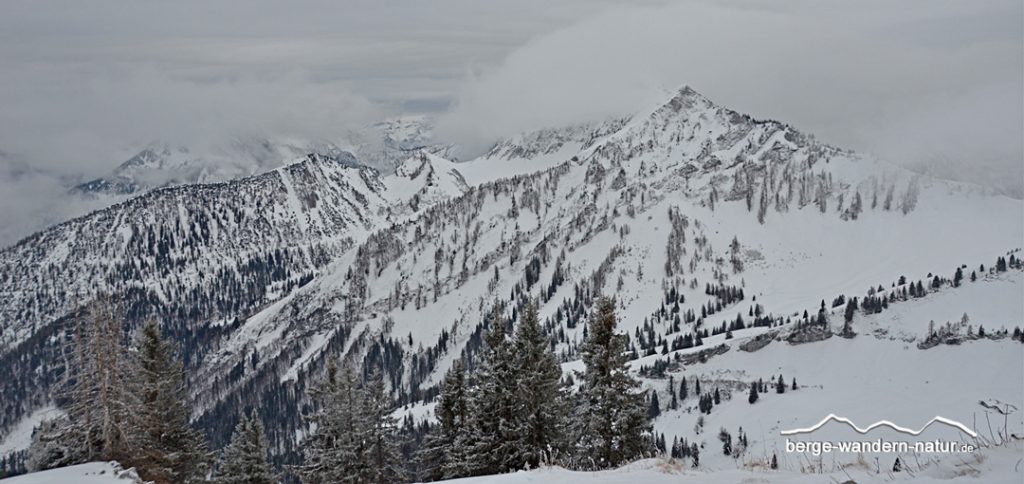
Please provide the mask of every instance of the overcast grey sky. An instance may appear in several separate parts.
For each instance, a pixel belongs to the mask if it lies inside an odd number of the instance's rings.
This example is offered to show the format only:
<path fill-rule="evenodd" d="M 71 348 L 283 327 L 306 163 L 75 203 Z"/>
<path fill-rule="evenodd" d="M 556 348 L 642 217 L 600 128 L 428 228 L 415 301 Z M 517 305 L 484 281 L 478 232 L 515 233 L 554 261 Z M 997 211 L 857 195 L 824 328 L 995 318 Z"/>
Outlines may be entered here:
<path fill-rule="evenodd" d="M 324 137 L 393 114 L 413 111 L 439 114 L 442 135 L 477 148 L 519 130 L 584 121 L 635 111 L 656 101 L 666 91 L 687 83 L 722 104 L 756 116 L 783 120 L 839 146 L 874 152 L 903 163 L 968 163 L 1021 177 L 1024 124 L 1024 9 L 1020 0 L 964 1 L 918 0 L 636 1 L 550 0 L 222 1 L 4 0 L 0 20 L 0 152 L 0 198 L 7 208 L 0 219 L 0 245 L 41 225 L 63 180 L 105 173 L 142 144 L 155 139 L 194 144 L 248 132 Z"/>

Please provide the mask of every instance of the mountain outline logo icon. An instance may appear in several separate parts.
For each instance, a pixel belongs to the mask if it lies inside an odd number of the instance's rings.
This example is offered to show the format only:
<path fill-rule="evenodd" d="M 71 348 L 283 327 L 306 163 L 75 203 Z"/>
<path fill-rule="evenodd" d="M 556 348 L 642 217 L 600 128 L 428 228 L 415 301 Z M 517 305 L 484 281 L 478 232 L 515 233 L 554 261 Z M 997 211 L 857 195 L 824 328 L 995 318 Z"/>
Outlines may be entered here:
<path fill-rule="evenodd" d="M 830 414 L 811 427 L 786 430 L 781 431 L 781 435 L 796 435 L 814 432 L 829 422 L 833 421 L 845 424 L 860 434 L 866 434 L 872 430 L 879 427 L 888 427 L 898 432 L 914 436 L 918 436 L 932 424 L 939 423 L 958 429 L 972 437 L 977 437 L 977 433 L 963 423 L 937 415 L 916 431 L 905 427 L 900 426 L 888 420 L 880 420 L 864 428 L 858 427 L 851 419 L 834 414 Z"/>

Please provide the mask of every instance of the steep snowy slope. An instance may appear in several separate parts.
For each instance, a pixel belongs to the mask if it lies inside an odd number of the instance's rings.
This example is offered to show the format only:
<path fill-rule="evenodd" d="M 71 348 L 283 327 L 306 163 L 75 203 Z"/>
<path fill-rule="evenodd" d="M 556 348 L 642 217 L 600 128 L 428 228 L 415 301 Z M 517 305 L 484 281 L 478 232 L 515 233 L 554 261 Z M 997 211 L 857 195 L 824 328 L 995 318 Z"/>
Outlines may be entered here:
<path fill-rule="evenodd" d="M 413 156 L 388 177 L 343 164 L 305 163 L 230 184 L 160 190 L 134 201 L 39 234 L 0 255 L 0 288 L 7 297 L 0 311 L 6 321 L 0 340 L 21 346 L 3 357 L 18 361 L 30 336 L 46 339 L 74 308 L 78 293 L 144 295 L 185 343 L 202 342 L 190 361 L 198 422 L 217 444 L 223 443 L 240 408 L 258 406 L 277 455 L 294 459 L 297 441 L 307 431 L 300 415 L 308 382 L 320 375 L 327 357 L 341 357 L 367 369 L 382 367 L 400 407 L 431 399 L 439 377 L 457 357 L 471 358 L 480 345 L 482 316 L 496 299 L 520 306 L 528 295 L 539 299 L 545 326 L 568 370 L 578 367 L 576 353 L 591 304 L 598 294 L 615 295 L 620 305 L 620 328 L 630 334 L 638 369 L 659 387 L 652 369 L 662 350 L 701 335 L 703 347 L 672 349 L 680 354 L 714 347 L 726 335 L 712 334 L 742 315 L 744 329 L 735 327 L 736 341 L 775 326 L 809 340 L 819 333 L 796 326 L 804 309 L 816 315 L 821 300 L 857 295 L 905 275 L 915 281 L 931 273 L 950 279 L 961 264 L 987 264 L 1022 244 L 1022 202 L 987 193 L 980 188 L 922 177 L 884 162 L 831 147 L 782 123 L 757 120 L 716 105 L 687 87 L 663 104 L 630 117 L 582 127 L 540 131 L 510 139 L 479 159 L 457 164 L 427 153 Z M 791 354 L 785 343 L 772 343 L 748 362 L 736 349 L 708 360 L 724 371 Z M 847 343 L 865 355 L 889 354 L 891 342 L 872 338 L 863 333 L 853 340 L 833 338 L 797 348 L 793 354 Z M 18 383 L 19 398 L 4 415 L 23 415 L 47 402 L 28 376 Z M 240 208 L 215 214 L 221 192 Z M 1018 354 L 999 349 L 994 355 L 1002 362 Z M 228 275 L 211 281 L 212 270 Z M 1021 315 L 1009 310 L 1007 323 Z"/>
<path fill-rule="evenodd" d="M 542 129 L 534 132 L 522 133 L 498 142 L 486 154 L 460 165 L 461 170 L 471 184 L 478 184 L 499 179 L 548 169 L 564 162 L 577 154 L 581 151 L 620 129 L 629 119 L 610 119 L 604 122 L 557 128 Z"/>
<path fill-rule="evenodd" d="M 903 275 L 922 278 L 930 271 L 948 278 L 959 264 L 989 261 L 1021 244 L 1021 201 L 989 194 L 976 187 L 923 178 L 888 164 L 823 145 L 783 124 L 756 120 L 717 106 L 691 90 L 683 89 L 673 99 L 648 113 L 634 117 L 573 156 L 547 170 L 474 184 L 464 196 L 436 204 L 416 218 L 385 228 L 333 262 L 318 279 L 244 324 L 259 340 L 237 336 L 203 367 L 209 371 L 258 351 L 265 365 L 236 384 L 242 389 L 278 393 L 274 386 L 284 384 L 292 396 L 305 386 L 304 375 L 318 374 L 327 353 L 386 370 L 400 403 L 410 403 L 430 395 L 437 376 L 462 354 L 471 355 L 479 345 L 481 316 L 495 299 L 521 301 L 526 294 L 540 298 L 547 328 L 564 360 L 572 361 L 582 337 L 583 321 L 596 294 L 615 294 L 622 309 L 621 328 L 630 333 L 639 354 L 657 350 L 675 338 L 717 328 L 741 313 L 750 325 L 754 296 L 762 316 L 773 323 L 800 310 L 817 311 L 819 301 L 843 294 L 855 294 Z M 678 301 L 680 324 L 661 312 Z M 461 174 L 472 173 L 478 160 L 456 166 Z M 302 433 L 292 422 L 283 434 Z M 980 234 L 971 239 L 951 234 Z"/>
<path fill-rule="evenodd" d="M 197 360 L 238 326 L 238 322 L 311 280 L 320 268 L 365 238 L 374 229 L 396 214 L 408 211 L 409 201 L 388 195 L 385 183 L 375 170 L 355 164 L 347 153 L 343 158 L 310 155 L 295 163 L 258 176 L 222 184 L 192 185 L 157 190 L 34 235 L 0 252 L 0 322 L 0 363 L 15 376 L 0 383 L 6 397 L 0 403 L 0 429 L 8 430 L 24 415 L 50 400 L 45 390 L 60 371 L 62 359 L 56 354 L 67 320 L 89 299 L 110 294 L 132 324 L 154 316 L 182 343 L 185 361 Z M 440 172 L 425 179 L 407 178 L 403 187 L 426 198 L 417 202 L 424 209 L 436 200 L 436 189 L 456 189 L 458 179 Z"/>
<path fill-rule="evenodd" d="M 233 302 L 243 307 L 259 302 L 264 292 L 273 290 L 272 284 L 300 278 L 352 244 L 354 236 L 372 228 L 379 211 L 389 206 L 379 193 L 384 189 L 375 172 L 338 159 L 312 156 L 302 162 L 263 175 L 229 184 L 195 185 L 156 191 L 37 234 L 0 253 L 0 286 L 7 299 L 0 313 L 7 322 L 0 337 L 2 348 L 24 339 L 32 327 L 40 326 L 72 310 L 75 304 L 102 292 L 117 294 L 134 291 L 150 303 L 202 308 L 215 298 L 202 295 L 216 279 L 224 284 L 238 276 L 254 276 L 261 267 L 279 265 L 292 275 L 272 274 L 264 287 L 239 287 Z M 207 318 L 222 316 L 214 307 Z M 261 294 L 245 297 L 250 290 Z"/>
<path fill-rule="evenodd" d="M 441 201 L 460 196 L 470 189 L 459 169 L 462 165 L 425 152 L 419 152 L 397 167 L 394 175 L 384 178 L 386 193 L 393 206 L 414 215 L 423 207 L 430 206 Z"/>

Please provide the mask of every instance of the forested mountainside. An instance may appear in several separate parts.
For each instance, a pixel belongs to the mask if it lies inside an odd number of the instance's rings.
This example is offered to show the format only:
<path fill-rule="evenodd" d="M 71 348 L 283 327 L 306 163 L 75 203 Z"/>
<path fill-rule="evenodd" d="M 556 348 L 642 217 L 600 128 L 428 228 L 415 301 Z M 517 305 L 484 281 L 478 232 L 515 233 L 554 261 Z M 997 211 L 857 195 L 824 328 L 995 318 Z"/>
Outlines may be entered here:
<path fill-rule="evenodd" d="M 769 327 L 794 343 L 827 339 L 847 322 L 823 302 L 862 296 L 850 320 L 867 317 L 882 306 L 952 287 L 960 268 L 986 264 L 980 276 L 996 275 L 996 257 L 1003 257 L 1003 270 L 1017 270 L 1022 229 L 1021 202 L 971 186 L 919 176 L 879 160 L 832 147 L 783 123 L 757 120 L 715 104 L 687 87 L 659 107 L 622 119 L 580 127 L 549 129 L 512 138 L 477 160 L 456 164 L 428 154 L 414 156 L 389 177 L 320 156 L 269 173 L 225 184 L 163 189 L 37 234 L 0 254 L 2 364 L 18 376 L 4 385 L 3 429 L 49 402 L 48 392 L 62 365 L 55 349 L 66 323 L 82 300 L 105 293 L 121 304 L 131 327 L 153 315 L 183 348 L 190 374 L 195 420 L 216 448 L 225 444 L 239 413 L 257 407 L 278 462 L 296 462 L 298 443 L 310 430 L 302 415 L 309 410 L 308 387 L 322 376 L 329 358 L 352 363 L 364 377 L 379 368 L 395 405 L 413 420 L 428 413 L 441 376 L 459 359 L 472 370 L 495 300 L 514 325 L 529 297 L 537 299 L 545 333 L 567 372 L 577 367 L 588 316 L 598 295 L 614 295 L 638 374 L 657 379 L 680 370 L 679 362 L 714 340 L 754 338 Z M 1012 313 L 998 324 L 1012 324 Z"/>
<path fill-rule="evenodd" d="M 181 343 L 185 362 L 200 361 L 224 333 L 230 333 L 243 319 L 312 279 L 317 270 L 364 238 L 369 231 L 391 216 L 392 204 L 403 208 L 409 200 L 397 195 L 387 195 L 378 171 L 352 163 L 350 155 L 342 159 L 311 155 L 293 164 L 258 176 L 221 184 L 181 186 L 158 190 L 40 232 L 0 252 L 0 286 L 5 298 L 0 314 L 5 323 L 0 329 L 1 359 L 15 373 L 3 383 L 5 394 L 18 397 L 4 400 L 3 428 L 8 427 L 36 404 L 50 399 L 45 392 L 62 363 L 56 352 L 68 319 L 89 299 L 109 296 L 117 302 L 132 327 L 149 318 L 159 319 L 164 330 Z M 432 174 L 417 181 L 426 184 L 442 178 Z M 405 180 L 409 188 L 418 180 Z"/>

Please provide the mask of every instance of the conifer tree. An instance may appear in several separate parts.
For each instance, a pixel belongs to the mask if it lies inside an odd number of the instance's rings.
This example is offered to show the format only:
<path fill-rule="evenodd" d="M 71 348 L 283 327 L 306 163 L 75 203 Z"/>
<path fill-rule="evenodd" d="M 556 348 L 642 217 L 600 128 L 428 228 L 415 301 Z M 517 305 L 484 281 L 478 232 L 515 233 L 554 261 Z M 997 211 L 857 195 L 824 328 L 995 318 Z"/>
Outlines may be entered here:
<path fill-rule="evenodd" d="M 133 367 L 132 385 L 138 402 L 137 406 L 132 410 L 135 430 L 132 436 L 131 464 L 137 468 L 144 479 L 159 482 L 187 482 L 202 478 L 205 474 L 209 459 L 205 441 L 200 433 L 189 425 L 190 410 L 181 396 L 188 394 L 185 384 L 182 364 L 176 359 L 172 345 L 161 337 L 159 327 L 151 320 L 143 326 L 139 339 L 139 346 Z"/>
<path fill-rule="evenodd" d="M 659 399 L 656 391 L 652 391 L 649 403 L 647 415 L 649 419 L 654 419 L 658 417 L 661 412 Z"/>
<path fill-rule="evenodd" d="M 615 467 L 653 452 L 649 434 L 651 427 L 646 417 L 643 395 L 636 391 L 640 384 L 627 371 L 625 349 L 627 336 L 615 334 L 617 323 L 614 300 L 604 297 L 597 301 L 597 308 L 588 324 L 589 333 L 580 351 L 585 366 L 580 393 L 581 404 L 577 418 L 578 428 L 577 450 L 580 456 L 591 460 L 592 466 L 599 468 Z"/>
<path fill-rule="evenodd" d="M 674 410 L 678 409 L 678 401 L 677 397 L 675 384 L 674 377 L 670 375 L 668 384 L 667 389 L 669 393 L 671 398 L 668 407 L 669 409 Z"/>
<path fill-rule="evenodd" d="M 363 443 L 366 449 L 366 465 L 362 475 L 362 482 L 396 482 L 400 479 L 399 460 L 396 438 L 397 424 L 391 413 L 391 399 L 385 389 L 382 372 L 375 367 L 367 382 L 363 385 L 362 392 L 363 403 L 361 407 L 365 413 L 362 418 L 356 421 L 366 426 L 362 429 Z"/>
<path fill-rule="evenodd" d="M 727 456 L 732 456 L 732 439 L 731 435 L 725 428 L 721 428 L 718 437 L 721 442 L 722 442 L 723 446 L 722 445 L 723 454 Z"/>
<path fill-rule="evenodd" d="M 522 315 L 513 346 L 515 354 L 516 388 L 515 394 L 519 402 L 513 424 L 520 437 L 518 448 L 519 457 L 510 464 L 519 469 L 524 465 L 534 468 L 544 461 L 548 461 L 565 446 L 567 415 L 566 399 L 561 390 L 561 369 L 540 326 L 535 303 L 529 300 Z"/>
<path fill-rule="evenodd" d="M 364 424 L 360 422 L 363 400 L 356 387 L 355 378 L 348 368 L 339 371 L 332 361 L 328 367 L 327 376 L 324 382 L 312 389 L 311 395 L 320 408 L 309 420 L 316 426 L 316 431 L 303 441 L 304 463 L 294 469 L 304 483 L 357 483 L 362 476 L 366 461 L 363 434 Z"/>
<path fill-rule="evenodd" d="M 748 403 L 752 404 L 756 403 L 758 399 L 758 385 L 752 384 L 750 387 L 750 392 L 748 398 Z"/>
<path fill-rule="evenodd" d="M 506 336 L 505 326 L 500 307 L 496 304 L 492 312 L 489 330 L 485 338 L 487 344 L 475 376 L 476 385 L 470 399 L 470 430 L 456 443 L 467 450 L 467 465 L 472 475 L 494 474 L 512 470 L 517 463 L 519 436 L 516 432 L 516 405 L 515 386 L 516 378 L 511 343 Z"/>
<path fill-rule="evenodd" d="M 455 446 L 460 434 L 468 430 L 469 419 L 465 371 L 462 360 L 457 360 L 446 375 L 441 385 L 439 399 L 435 409 L 437 424 L 432 430 L 418 458 L 424 471 L 420 477 L 430 480 L 438 480 L 466 476 L 469 471 L 463 467 L 466 462 L 465 449 Z"/>
<path fill-rule="evenodd" d="M 224 449 L 221 460 L 213 480 L 214 484 L 274 484 L 278 482 L 267 459 L 268 453 L 268 448 L 263 426 L 254 409 L 248 417 L 241 416 L 232 436 L 230 444 Z"/>

